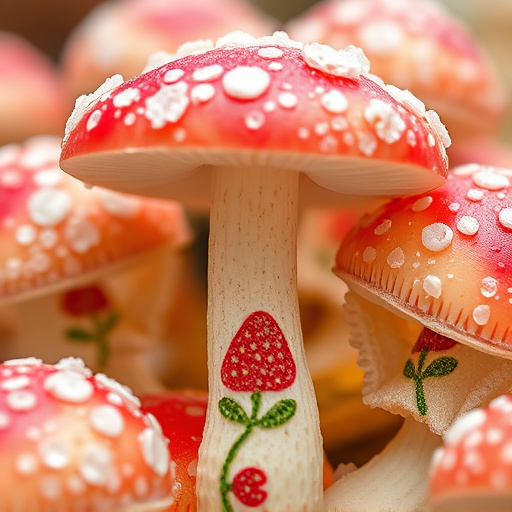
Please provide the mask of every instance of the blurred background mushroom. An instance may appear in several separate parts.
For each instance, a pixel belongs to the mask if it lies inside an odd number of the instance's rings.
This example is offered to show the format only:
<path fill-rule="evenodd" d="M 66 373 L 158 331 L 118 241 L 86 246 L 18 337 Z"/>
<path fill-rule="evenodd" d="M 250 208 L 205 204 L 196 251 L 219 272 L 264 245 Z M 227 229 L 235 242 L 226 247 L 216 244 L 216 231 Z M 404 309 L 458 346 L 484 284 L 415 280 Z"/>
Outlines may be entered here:
<path fill-rule="evenodd" d="M 16 316 L 14 333 L 9 342 L 3 343 L 0 352 L 2 358 L 39 357 L 51 362 L 71 354 L 84 358 L 95 371 L 106 371 L 138 392 L 160 389 L 155 369 L 150 366 L 152 353 L 162 338 L 163 319 L 174 291 L 173 275 L 181 271 L 171 255 L 188 242 L 190 234 L 182 207 L 175 202 L 153 201 L 100 189 L 86 189 L 83 183 L 65 174 L 59 168 L 60 138 L 52 136 L 32 137 L 21 144 L 11 144 L 0 148 L 0 223 L 2 227 L 0 253 L 0 306 L 10 305 Z M 43 333 L 52 341 L 40 341 Z"/>

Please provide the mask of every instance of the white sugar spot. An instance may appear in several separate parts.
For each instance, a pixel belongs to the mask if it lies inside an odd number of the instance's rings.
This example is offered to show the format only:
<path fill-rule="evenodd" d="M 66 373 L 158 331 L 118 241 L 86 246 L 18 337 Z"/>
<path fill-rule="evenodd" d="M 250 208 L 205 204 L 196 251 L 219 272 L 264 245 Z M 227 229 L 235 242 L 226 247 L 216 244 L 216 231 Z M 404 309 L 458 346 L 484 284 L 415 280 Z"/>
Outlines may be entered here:
<path fill-rule="evenodd" d="M 369 62 L 361 49 L 351 45 L 341 50 L 337 51 L 333 48 L 329 46 L 316 43 L 305 45 L 303 50 L 306 63 L 311 67 L 332 75 L 350 78 L 358 78 L 361 74 L 365 74 L 369 72 L 370 66 Z"/>
<path fill-rule="evenodd" d="M 502 189 L 510 186 L 510 181 L 506 176 L 493 171 L 491 169 L 487 169 L 477 172 L 475 172 L 472 177 L 474 183 L 479 187 L 488 190 L 494 191 Z"/>
<path fill-rule="evenodd" d="M 33 357 L 28 357 L 26 358 L 19 358 L 7 360 L 2 363 L 3 365 L 19 367 L 28 366 L 41 366 L 43 363 L 41 359 Z M 20 367 L 16 369 L 20 372 Z"/>
<path fill-rule="evenodd" d="M 70 460 L 70 454 L 63 440 L 56 438 L 50 438 L 40 441 L 38 449 L 42 463 L 47 467 L 53 469 L 61 469 L 67 466 Z"/>
<path fill-rule="evenodd" d="M 418 212 L 426 210 L 432 203 L 433 200 L 431 196 L 424 196 L 424 197 L 417 199 L 413 204 L 411 208 L 414 212 Z"/>
<path fill-rule="evenodd" d="M 87 380 L 85 376 L 78 372 L 67 370 L 61 370 L 49 375 L 46 379 L 44 385 L 45 390 L 56 398 L 66 402 L 75 403 L 85 403 L 91 398 L 94 392 L 93 385 Z"/>
<path fill-rule="evenodd" d="M 334 114 L 338 114 L 342 113 L 346 111 L 348 106 L 348 101 L 345 95 L 339 91 L 333 89 L 326 93 L 321 96 L 320 101 L 321 105 L 329 112 Z"/>
<path fill-rule="evenodd" d="M 191 477 L 196 477 L 197 475 L 197 470 L 198 462 L 196 458 L 195 460 L 191 461 L 188 466 L 187 469 L 187 474 Z"/>
<path fill-rule="evenodd" d="M 342 116 L 336 116 L 331 119 L 331 127 L 333 130 L 338 132 L 346 130 L 348 127 L 348 122 L 346 118 Z"/>
<path fill-rule="evenodd" d="M 108 213 L 120 218 L 134 218 L 140 212 L 140 201 L 138 197 L 122 194 L 104 189 L 99 189 L 99 197 L 102 205 Z"/>
<path fill-rule="evenodd" d="M 193 87 L 190 94 L 192 102 L 196 104 L 201 103 L 205 103 L 214 97 L 215 93 L 215 89 L 213 85 L 205 83 L 207 84 L 199 84 Z"/>
<path fill-rule="evenodd" d="M 381 235 L 389 231 L 392 226 L 392 221 L 389 219 L 384 219 L 374 230 L 374 234 L 377 235 Z"/>
<path fill-rule="evenodd" d="M 434 135 L 431 133 L 429 133 L 427 137 L 427 142 L 429 147 L 433 147 L 436 145 L 436 141 Z"/>
<path fill-rule="evenodd" d="M 406 140 L 408 144 L 412 147 L 415 147 L 417 144 L 417 139 L 415 134 L 413 130 L 408 130 L 406 133 Z"/>
<path fill-rule="evenodd" d="M 369 106 L 366 107 L 364 114 L 365 119 L 371 124 L 375 126 L 377 136 L 382 140 L 389 144 L 391 144 L 399 140 L 403 133 L 406 127 L 405 123 L 393 106 L 378 99 L 371 99 Z"/>
<path fill-rule="evenodd" d="M 449 210 L 454 213 L 458 212 L 460 208 L 460 205 L 461 204 L 453 202 L 455 203 L 451 203 L 448 207 Z"/>
<path fill-rule="evenodd" d="M 78 357 L 66 357 L 61 359 L 53 366 L 57 369 L 62 370 L 72 370 L 80 373 L 85 376 L 92 376 L 92 371 L 86 367 L 83 359 Z"/>
<path fill-rule="evenodd" d="M 86 490 L 86 486 L 83 480 L 77 475 L 70 475 L 66 482 L 66 487 L 70 494 L 75 495 L 79 495 L 83 494 Z"/>
<path fill-rule="evenodd" d="M 396 100 L 400 103 L 408 108 L 412 113 L 421 118 L 425 117 L 426 111 L 425 104 L 409 91 L 407 90 L 403 90 L 393 85 L 384 85 L 386 91 Z"/>
<path fill-rule="evenodd" d="M 315 125 L 314 130 L 317 136 L 323 136 L 327 134 L 329 130 L 329 124 L 326 122 L 320 122 Z"/>
<path fill-rule="evenodd" d="M 359 133 L 358 136 L 359 141 L 358 142 L 358 146 L 360 150 L 365 156 L 370 157 L 374 154 L 378 144 L 377 138 L 370 131 L 365 133 Z M 345 142 L 350 145 L 349 139 L 350 133 L 346 133 L 347 137 L 343 137 Z"/>
<path fill-rule="evenodd" d="M 88 119 L 86 125 L 86 130 L 89 131 L 93 130 L 99 123 L 99 120 L 100 122 L 102 116 L 102 112 L 100 110 L 96 110 L 91 113 L 91 114 Z"/>
<path fill-rule="evenodd" d="M 95 431 L 108 437 L 117 437 L 123 432 L 124 426 L 124 421 L 122 416 L 118 409 L 109 405 L 100 405 L 92 409 L 89 416 L 90 421 L 92 426 Z"/>
<path fill-rule="evenodd" d="M 41 478 L 40 483 L 40 491 L 45 500 L 56 502 L 61 498 L 62 494 L 62 483 L 60 477 L 53 475 L 46 475 Z"/>
<path fill-rule="evenodd" d="M 279 94 L 278 101 L 279 105 L 283 108 L 288 109 L 292 109 L 296 107 L 298 103 L 298 99 L 297 97 L 294 93 L 290 92 L 283 92 Z"/>
<path fill-rule="evenodd" d="M 186 134 L 187 134 L 186 130 L 182 127 L 177 127 L 173 132 L 173 139 L 177 142 L 183 142 L 186 138 Z"/>
<path fill-rule="evenodd" d="M 141 475 L 140 475 L 135 479 L 134 488 L 134 492 L 136 496 L 141 497 L 146 495 L 148 491 L 148 484 L 146 479 Z"/>
<path fill-rule="evenodd" d="M 6 398 L 6 403 L 9 408 L 13 411 L 27 411 L 32 410 L 36 406 L 37 402 L 37 398 L 35 394 L 29 391 L 23 390 L 16 390 L 8 394 Z"/>
<path fill-rule="evenodd" d="M 210 81 L 215 80 L 220 77 L 221 77 L 224 71 L 223 67 L 217 64 L 212 65 L 197 69 L 194 71 L 192 76 L 194 80 L 203 82 L 204 81 Z"/>
<path fill-rule="evenodd" d="M 37 186 L 42 188 L 47 187 L 55 187 L 59 185 L 62 181 L 63 173 L 60 169 L 56 168 L 48 168 L 40 170 L 34 174 L 33 179 L 34 182 Z"/>
<path fill-rule="evenodd" d="M 38 468 L 38 463 L 37 459 L 33 454 L 29 453 L 21 453 L 16 459 L 15 464 L 15 468 L 18 474 L 25 476 L 29 476 L 35 474 Z"/>
<path fill-rule="evenodd" d="M 123 119 L 123 124 L 126 126 L 132 126 L 136 121 L 136 115 L 132 112 L 128 112 Z"/>
<path fill-rule="evenodd" d="M 98 229 L 88 218 L 75 216 L 70 218 L 65 227 L 65 237 L 69 244 L 69 247 L 78 254 L 84 254 L 92 248 L 98 245 L 100 241 L 100 234 Z"/>
<path fill-rule="evenodd" d="M 31 382 L 30 378 L 25 375 L 13 377 L 5 380 L 1 383 L 0 388 L 5 391 L 13 391 L 17 390 L 22 389 L 29 386 Z"/>
<path fill-rule="evenodd" d="M 68 194 L 64 190 L 46 189 L 41 189 L 33 192 L 29 198 L 27 203 L 27 207 L 30 218 L 36 225 L 44 227 L 52 227 L 60 223 L 68 214 L 72 206 L 72 202 Z"/>
<path fill-rule="evenodd" d="M 423 288 L 426 293 L 430 296 L 437 298 L 441 297 L 442 291 L 442 282 L 437 276 L 429 275 L 424 278 L 423 284 Z"/>
<path fill-rule="evenodd" d="M 283 52 L 280 48 L 274 47 L 263 47 L 258 50 L 258 55 L 263 58 L 268 59 L 275 59 L 279 58 L 283 56 Z"/>
<path fill-rule="evenodd" d="M 245 117 L 245 124 L 248 129 L 253 131 L 258 130 L 264 125 L 265 121 L 265 116 L 262 112 L 258 111 L 250 111 Z"/>
<path fill-rule="evenodd" d="M 225 74 L 222 79 L 222 83 L 225 93 L 232 98 L 241 99 L 257 99 L 265 93 L 270 85 L 270 75 L 264 70 L 258 67 L 250 66 L 239 66 L 232 69 Z"/>
<path fill-rule="evenodd" d="M 16 229 L 15 236 L 16 241 L 21 245 L 25 246 L 33 243 L 36 237 L 36 230 L 33 226 L 29 225 L 22 225 Z"/>
<path fill-rule="evenodd" d="M 405 255 L 402 249 L 398 247 L 392 251 L 391 252 L 387 257 L 387 261 L 388 265 L 392 268 L 401 268 L 404 263 L 405 259 Z"/>
<path fill-rule="evenodd" d="M 512 229 L 512 208 L 503 208 L 499 213 L 499 221 L 503 227 L 510 229 Z"/>
<path fill-rule="evenodd" d="M 66 123 L 64 140 L 66 140 L 82 118 L 87 110 L 93 102 L 95 102 L 101 97 L 119 85 L 123 83 L 123 77 L 120 75 L 114 75 L 106 80 L 95 92 L 87 95 L 82 95 L 76 100 L 74 110 Z"/>
<path fill-rule="evenodd" d="M 438 137 L 441 141 L 444 147 L 447 148 L 451 145 L 451 139 L 447 130 L 443 123 L 441 121 L 439 116 L 434 110 L 429 110 L 424 114 L 430 126 L 434 131 Z"/>
<path fill-rule="evenodd" d="M 300 127 L 297 131 L 297 135 L 300 139 L 304 140 L 310 137 L 310 130 L 304 127 Z"/>
<path fill-rule="evenodd" d="M 174 84 L 164 86 L 156 93 L 152 96 L 146 99 L 145 104 L 146 105 L 145 116 L 151 123 L 151 128 L 158 129 L 164 127 L 167 122 L 175 123 L 183 116 L 189 104 L 189 100 L 187 96 L 187 84 L 183 82 L 179 82 Z"/>
<path fill-rule="evenodd" d="M 283 69 L 283 65 L 281 63 L 277 62 L 270 62 L 268 66 L 268 69 L 272 71 L 280 71 Z"/>
<path fill-rule="evenodd" d="M 338 145 L 338 141 L 335 136 L 330 135 L 326 135 L 322 140 L 320 144 L 320 150 L 323 152 L 330 152 L 332 153 L 337 151 Z"/>
<path fill-rule="evenodd" d="M 476 202 L 480 201 L 483 197 L 483 191 L 478 189 L 470 189 L 467 193 L 466 195 L 467 199 L 472 200 L 470 201 Z"/>
<path fill-rule="evenodd" d="M 489 320 L 490 316 L 490 307 L 487 305 L 479 305 L 473 310 L 473 314 L 472 315 L 474 320 L 477 324 L 482 326 L 487 324 Z"/>
<path fill-rule="evenodd" d="M 434 223 L 422 229 L 422 242 L 425 247 L 430 250 L 436 252 L 446 249 L 452 242 L 453 236 L 453 232 L 450 227 L 443 223 Z"/>
<path fill-rule="evenodd" d="M 455 445 L 461 442 L 466 435 L 477 430 L 484 425 L 486 418 L 486 413 L 481 409 L 475 409 L 468 412 L 458 418 L 444 434 L 443 437 L 444 442 L 449 445 Z"/>
<path fill-rule="evenodd" d="M 117 94 L 112 100 L 113 104 L 116 108 L 128 107 L 134 102 L 138 101 L 140 98 L 140 91 L 135 88 L 128 88 L 123 91 Z"/>
<path fill-rule="evenodd" d="M 163 82 L 170 84 L 177 82 L 183 77 L 185 73 L 183 70 L 179 69 L 173 69 L 166 72 L 163 78 Z"/>
<path fill-rule="evenodd" d="M 457 229 L 463 234 L 471 236 L 476 234 L 479 229 L 479 222 L 474 217 L 468 216 L 463 216 L 458 220 L 457 225 Z"/>
<path fill-rule="evenodd" d="M 274 112 L 277 108 L 277 104 L 273 101 L 266 101 L 263 106 L 263 110 L 268 113 L 270 112 Z"/>
<path fill-rule="evenodd" d="M 141 447 L 144 459 L 148 465 L 152 468 L 154 472 L 161 476 L 165 475 L 169 468 L 169 453 L 166 442 L 163 437 L 152 429 L 145 429 L 140 436 Z"/>
<path fill-rule="evenodd" d="M 111 452 L 103 446 L 98 444 L 89 444 L 84 446 L 79 458 L 79 470 L 82 477 L 88 484 L 102 487 L 107 484 L 114 470 L 112 456 Z"/>
<path fill-rule="evenodd" d="M 11 424 L 11 420 L 9 416 L 4 412 L 0 412 L 0 431 L 3 430 L 7 429 L 10 425 Z"/>

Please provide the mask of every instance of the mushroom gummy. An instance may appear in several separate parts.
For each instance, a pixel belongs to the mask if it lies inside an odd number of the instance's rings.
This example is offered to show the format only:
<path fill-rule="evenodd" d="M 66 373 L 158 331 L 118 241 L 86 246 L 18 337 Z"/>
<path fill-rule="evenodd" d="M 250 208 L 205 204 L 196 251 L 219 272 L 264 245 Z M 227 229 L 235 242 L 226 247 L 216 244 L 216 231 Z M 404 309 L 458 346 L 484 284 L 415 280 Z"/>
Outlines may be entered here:
<path fill-rule="evenodd" d="M 333 485 L 326 493 L 326 507 L 328 511 L 343 510 L 339 504 L 354 505 L 352 510 L 374 512 L 389 510 L 412 511 L 420 508 L 429 495 L 425 475 L 432 452 L 442 442 L 440 437 L 458 416 L 508 391 L 512 383 L 512 333 L 510 327 L 512 308 L 512 201 L 512 170 L 472 164 L 453 169 L 443 187 L 424 194 L 395 200 L 363 218 L 343 242 L 337 255 L 335 271 L 349 286 L 346 306 L 352 345 L 360 351 L 360 364 L 365 372 L 363 391 L 365 403 L 406 417 L 404 426 L 385 451 L 366 466 Z M 391 473 L 399 484 L 387 485 L 378 477 L 386 478 Z M 361 498 L 360 490 L 365 481 L 368 493 Z"/>
<path fill-rule="evenodd" d="M 138 399 L 124 386 L 102 374 L 93 375 L 80 359 L 72 358 L 63 359 L 54 365 L 44 364 L 36 357 L 6 361 L 0 365 L 0 480 L 2 484 L 0 495 L 0 510 L 7 512 L 26 512 L 55 510 L 100 512 L 105 510 L 131 512 L 146 510 L 162 510 L 172 503 L 171 492 L 173 480 L 170 470 L 171 461 L 168 446 L 157 422 L 151 415 L 142 413 Z"/>
<path fill-rule="evenodd" d="M 301 45 L 281 33 L 259 39 L 235 32 L 211 47 L 173 61 L 126 82 L 115 76 L 93 95 L 81 98 L 68 122 L 61 160 L 62 169 L 90 183 L 142 194 L 188 199 L 211 190 L 211 217 L 209 259 L 208 351 L 210 392 L 205 432 L 199 455 L 197 486 L 199 511 L 239 510 L 245 506 L 260 506 L 268 510 L 319 511 L 322 507 L 322 446 L 317 409 L 311 379 L 306 368 L 298 308 L 296 278 L 296 235 L 300 186 L 310 203 L 324 194 L 321 186 L 346 195 L 381 195 L 411 194 L 441 186 L 446 176 L 445 146 L 450 140 L 439 118 L 411 95 L 394 90 L 368 74 L 369 63 L 359 49 L 351 47 L 339 52 L 321 45 Z"/>

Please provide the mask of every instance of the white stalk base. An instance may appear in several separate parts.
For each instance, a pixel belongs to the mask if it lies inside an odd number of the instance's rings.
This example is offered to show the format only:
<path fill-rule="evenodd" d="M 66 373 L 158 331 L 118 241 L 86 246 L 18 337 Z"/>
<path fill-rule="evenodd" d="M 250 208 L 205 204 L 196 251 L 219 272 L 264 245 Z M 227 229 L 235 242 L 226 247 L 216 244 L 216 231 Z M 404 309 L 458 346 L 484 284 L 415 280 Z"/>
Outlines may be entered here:
<path fill-rule="evenodd" d="M 432 455 L 436 448 L 441 445 L 441 437 L 431 432 L 426 425 L 417 422 L 411 418 L 407 418 L 399 431 L 382 452 L 361 468 L 347 475 L 326 490 L 324 501 L 325 511 L 331 512 L 419 512 L 425 507 L 428 497 L 429 468 Z"/>

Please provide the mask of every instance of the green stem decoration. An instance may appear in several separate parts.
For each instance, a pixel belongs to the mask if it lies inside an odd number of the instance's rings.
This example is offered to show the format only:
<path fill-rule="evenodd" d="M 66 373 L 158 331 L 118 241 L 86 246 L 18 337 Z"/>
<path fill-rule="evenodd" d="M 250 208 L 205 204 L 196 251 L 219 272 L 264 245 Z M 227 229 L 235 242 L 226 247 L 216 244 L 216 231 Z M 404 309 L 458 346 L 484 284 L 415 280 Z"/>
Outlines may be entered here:
<path fill-rule="evenodd" d="M 74 326 L 65 330 L 65 335 L 70 341 L 79 343 L 90 342 L 95 342 L 97 349 L 97 369 L 101 370 L 105 368 L 108 362 L 110 355 L 110 348 L 107 337 L 108 333 L 116 326 L 119 321 L 119 314 L 112 312 L 103 320 L 99 317 L 97 313 L 92 313 L 90 317 L 93 327 L 92 332 L 81 327 Z"/>
<path fill-rule="evenodd" d="M 416 401 L 419 413 L 423 417 L 427 415 L 428 408 L 424 390 L 424 379 L 431 377 L 442 377 L 450 374 L 454 371 L 458 364 L 457 359 L 447 356 L 440 357 L 431 362 L 425 369 L 423 369 L 428 351 L 424 348 L 420 353 L 418 360 L 418 368 L 416 369 L 413 361 L 410 357 L 406 363 L 402 374 L 407 378 L 413 380 L 415 384 Z"/>
<path fill-rule="evenodd" d="M 292 399 L 284 399 L 279 401 L 266 412 L 262 417 L 258 419 L 258 414 L 260 410 L 262 397 L 261 391 L 257 391 L 251 394 L 252 409 L 250 418 L 245 412 L 243 408 L 232 398 L 224 397 L 219 401 L 219 412 L 228 420 L 245 426 L 243 433 L 238 437 L 231 447 L 227 455 L 221 470 L 220 489 L 223 508 L 222 512 L 234 512 L 228 498 L 229 493 L 233 490 L 233 484 L 228 481 L 228 477 L 230 466 L 239 450 L 242 445 L 249 436 L 255 427 L 267 429 L 281 426 L 292 418 L 296 411 L 296 401 Z"/>

